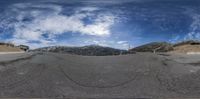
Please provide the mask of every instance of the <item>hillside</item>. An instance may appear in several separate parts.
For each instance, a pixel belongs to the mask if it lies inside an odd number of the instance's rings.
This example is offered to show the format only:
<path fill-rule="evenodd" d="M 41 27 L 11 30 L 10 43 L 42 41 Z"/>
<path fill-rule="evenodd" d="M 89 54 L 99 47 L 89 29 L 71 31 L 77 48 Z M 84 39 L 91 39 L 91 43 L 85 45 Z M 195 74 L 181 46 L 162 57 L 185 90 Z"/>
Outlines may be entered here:
<path fill-rule="evenodd" d="M 113 48 L 100 46 L 96 45 L 92 45 L 80 47 L 76 47 L 58 46 L 47 47 L 39 48 L 32 51 L 35 51 L 50 52 L 61 53 L 65 53 L 78 55 L 95 56 L 100 56 L 113 55 L 128 54 L 132 54 L 136 52 L 154 52 L 152 53 L 159 52 L 172 52 L 179 53 L 196 52 L 200 52 L 200 43 L 199 41 L 195 41 L 191 40 L 189 41 L 185 41 L 174 44 L 173 44 L 166 42 L 154 42 L 150 43 L 137 47 L 133 48 L 128 51 L 124 50 L 116 49 Z"/>
<path fill-rule="evenodd" d="M 178 53 L 182 53 L 195 52 L 200 52 L 200 42 L 199 41 L 189 40 L 191 41 L 186 41 L 178 43 L 174 45 L 174 50 L 172 52 Z"/>
<path fill-rule="evenodd" d="M 99 56 L 114 55 L 126 54 L 127 52 L 128 51 L 116 49 L 108 47 L 106 47 L 95 45 L 90 45 L 88 46 L 78 47 L 74 47 L 58 46 L 46 47 L 33 50 L 34 51 L 50 52 L 60 53 L 64 53 L 73 54 L 79 55 L 94 56 Z"/>
<path fill-rule="evenodd" d="M 185 41 L 179 42 L 175 44 L 173 44 L 165 42 L 154 42 L 150 43 L 134 48 L 128 51 L 131 52 L 166 52 L 181 53 L 196 52 L 200 52 L 200 41 L 194 40 L 187 40 L 189 41 Z"/>
<path fill-rule="evenodd" d="M 174 47 L 176 47 L 184 45 L 200 45 L 200 41 L 194 40 L 187 40 L 189 41 L 185 41 L 179 42 L 175 44 L 174 43 Z"/>
<path fill-rule="evenodd" d="M 0 45 L 0 52 L 18 52 L 22 51 L 20 48 L 9 46 L 4 45 Z"/>
<path fill-rule="evenodd" d="M 151 43 L 150 43 L 137 47 L 130 50 L 128 51 L 133 52 L 167 52 L 173 50 L 173 45 L 169 43 L 165 42 L 153 42 Z"/>

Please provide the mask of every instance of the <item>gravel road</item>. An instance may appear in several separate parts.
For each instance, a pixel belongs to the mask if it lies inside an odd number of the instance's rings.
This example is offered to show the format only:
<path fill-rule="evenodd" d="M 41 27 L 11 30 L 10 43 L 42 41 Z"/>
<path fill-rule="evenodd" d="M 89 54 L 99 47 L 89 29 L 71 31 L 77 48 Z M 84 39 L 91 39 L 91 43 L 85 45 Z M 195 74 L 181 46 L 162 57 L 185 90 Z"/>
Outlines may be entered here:
<path fill-rule="evenodd" d="M 131 55 L 113 56 L 83 56 L 63 54 L 45 53 L 36 53 L 26 58 L 20 58 L 14 61 L 6 61 L 6 63 L 0 63 L 0 98 L 12 98 L 16 97 L 25 98 L 195 98 L 200 97 L 200 70 L 200 65 L 194 65 L 187 63 L 180 63 L 169 58 L 171 56 L 166 56 L 153 54 L 149 53 L 139 53 Z"/>

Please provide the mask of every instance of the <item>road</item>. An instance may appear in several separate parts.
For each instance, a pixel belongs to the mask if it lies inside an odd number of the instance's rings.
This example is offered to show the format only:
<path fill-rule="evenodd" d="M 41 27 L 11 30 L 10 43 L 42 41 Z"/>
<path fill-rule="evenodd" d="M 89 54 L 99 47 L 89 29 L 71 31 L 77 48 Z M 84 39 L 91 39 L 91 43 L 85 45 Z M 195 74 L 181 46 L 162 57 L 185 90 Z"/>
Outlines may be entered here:
<path fill-rule="evenodd" d="M 0 98 L 11 98 L 15 97 L 28 98 L 162 98 L 172 98 L 176 97 L 181 98 L 187 98 L 200 97 L 200 77 L 199 66 L 186 63 L 180 63 L 170 59 L 170 56 L 166 56 L 148 53 L 139 53 L 131 55 L 111 56 L 83 56 L 63 54 L 47 53 L 35 53 L 25 58 L 20 58 L 4 62 L 0 62 Z"/>
<path fill-rule="evenodd" d="M 9 53 L 3 52 L 5 53 L 0 53 L 0 62 L 2 62 L 14 60 L 22 58 L 25 58 L 30 56 L 35 53 L 15 53 L 7 52 Z"/>

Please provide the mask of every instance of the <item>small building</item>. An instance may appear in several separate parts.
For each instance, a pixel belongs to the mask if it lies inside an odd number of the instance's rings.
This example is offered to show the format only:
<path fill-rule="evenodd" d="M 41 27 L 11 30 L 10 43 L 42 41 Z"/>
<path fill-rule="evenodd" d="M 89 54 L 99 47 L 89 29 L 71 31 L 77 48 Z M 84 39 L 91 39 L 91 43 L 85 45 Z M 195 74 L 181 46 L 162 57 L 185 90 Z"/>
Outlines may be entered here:
<path fill-rule="evenodd" d="M 24 45 L 21 45 L 17 46 L 17 47 L 25 51 L 28 51 L 29 50 L 29 46 Z"/>

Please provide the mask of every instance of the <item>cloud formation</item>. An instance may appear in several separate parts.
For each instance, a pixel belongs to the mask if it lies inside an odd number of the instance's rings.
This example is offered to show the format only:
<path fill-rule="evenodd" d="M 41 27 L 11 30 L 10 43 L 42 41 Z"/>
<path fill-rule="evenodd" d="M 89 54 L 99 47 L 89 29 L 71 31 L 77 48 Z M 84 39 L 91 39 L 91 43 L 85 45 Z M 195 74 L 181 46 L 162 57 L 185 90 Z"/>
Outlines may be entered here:
<path fill-rule="evenodd" d="M 193 21 L 190 27 L 191 27 L 191 32 L 189 32 L 186 38 L 189 39 L 200 39 L 200 15 L 194 15 L 193 17 Z"/>
<path fill-rule="evenodd" d="M 193 2 L 190 0 L 164 0 L 164 2 L 160 0 L 66 0 L 36 0 L 32 1 L 28 0 L 6 0 L 5 3 L 0 3 L 4 7 L 0 7 L 0 14 L 1 12 L 0 21 L 0 40 L 2 41 L 6 40 L 13 41 L 18 44 L 25 44 L 36 47 L 46 46 L 61 45 L 68 45 L 81 46 L 85 45 L 94 44 L 109 46 L 119 48 L 127 48 L 128 44 L 136 46 L 150 42 L 161 41 L 166 41 L 175 42 L 186 39 L 200 39 L 200 22 L 199 3 Z M 16 3 L 18 2 L 24 2 L 22 3 Z M 4 6 L 10 5 L 7 7 Z"/>
<path fill-rule="evenodd" d="M 102 37 L 109 36 L 111 33 L 111 29 L 110 31 L 111 26 L 115 23 L 115 18 L 116 17 L 111 14 L 94 14 L 94 12 L 100 9 L 96 7 L 80 7 L 76 9 L 75 10 L 73 14 L 67 15 L 62 14 L 62 13 L 67 10 L 64 10 L 61 5 L 49 4 L 40 4 L 24 3 L 20 3 L 18 4 L 14 4 L 8 8 L 12 9 L 8 11 L 7 10 L 8 15 L 16 14 L 15 17 L 16 22 L 10 22 L 12 23 L 7 22 L 12 18 L 9 18 L 1 24 L 1 27 L 6 28 L 6 27 L 13 28 L 14 30 L 13 37 L 15 37 L 9 40 L 22 44 L 26 44 L 30 42 L 35 41 L 39 42 L 44 45 L 48 44 L 49 43 L 56 43 L 55 37 L 66 33 L 79 33 L 83 35 L 99 36 Z M 92 22 L 89 23 L 85 22 L 85 18 Z M 7 26 L 3 25 L 6 24 Z"/>
<path fill-rule="evenodd" d="M 191 9 L 187 9 L 187 10 L 186 14 L 190 15 L 190 16 L 192 19 L 193 20 L 190 26 L 190 32 L 188 33 L 187 34 L 184 39 L 186 40 L 191 39 L 199 40 L 200 38 L 200 14 L 196 13 L 192 10 Z"/>

